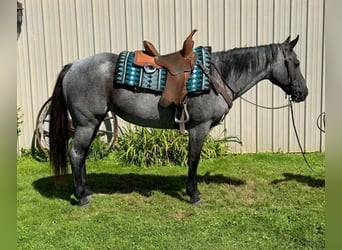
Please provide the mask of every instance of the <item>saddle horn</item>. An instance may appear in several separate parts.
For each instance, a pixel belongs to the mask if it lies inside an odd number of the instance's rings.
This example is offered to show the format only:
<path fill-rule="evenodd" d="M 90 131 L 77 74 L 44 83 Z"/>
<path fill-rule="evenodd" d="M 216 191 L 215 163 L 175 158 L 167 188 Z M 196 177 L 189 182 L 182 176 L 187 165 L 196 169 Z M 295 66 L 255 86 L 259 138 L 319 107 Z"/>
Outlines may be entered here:
<path fill-rule="evenodd" d="M 186 57 L 190 55 L 192 51 L 194 46 L 194 42 L 192 38 L 193 36 L 197 31 L 197 29 L 192 30 L 191 32 L 185 40 L 183 44 L 183 48 L 181 52 L 184 58 L 185 57 Z"/>

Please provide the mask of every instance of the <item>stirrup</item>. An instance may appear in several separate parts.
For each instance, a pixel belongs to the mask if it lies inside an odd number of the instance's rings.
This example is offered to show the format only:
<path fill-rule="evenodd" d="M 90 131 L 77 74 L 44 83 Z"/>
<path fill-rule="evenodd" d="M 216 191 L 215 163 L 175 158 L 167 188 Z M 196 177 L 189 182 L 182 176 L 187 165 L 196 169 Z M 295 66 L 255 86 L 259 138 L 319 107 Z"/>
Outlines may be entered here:
<path fill-rule="evenodd" d="M 179 124 L 182 123 L 187 123 L 190 119 L 189 114 L 187 108 L 187 104 L 185 103 L 183 104 L 183 108 L 185 115 L 185 116 L 184 120 L 178 119 L 177 116 L 177 111 L 175 115 L 174 121 Z"/>

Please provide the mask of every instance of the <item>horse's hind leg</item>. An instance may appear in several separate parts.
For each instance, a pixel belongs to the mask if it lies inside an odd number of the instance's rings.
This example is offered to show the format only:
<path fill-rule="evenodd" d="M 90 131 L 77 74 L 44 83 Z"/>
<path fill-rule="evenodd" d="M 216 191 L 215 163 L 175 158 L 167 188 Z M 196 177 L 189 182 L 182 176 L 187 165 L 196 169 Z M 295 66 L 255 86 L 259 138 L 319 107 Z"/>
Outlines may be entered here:
<path fill-rule="evenodd" d="M 87 155 L 90 145 L 94 138 L 96 134 L 98 129 L 98 125 L 92 124 L 93 125 L 81 126 L 77 126 L 75 132 L 72 143 L 69 153 L 71 163 L 73 178 L 74 180 L 75 196 L 79 201 L 79 205 L 81 206 L 85 205 L 89 202 L 87 196 L 91 195 L 91 192 L 87 184 L 86 175 L 86 163 L 85 165 Z"/>

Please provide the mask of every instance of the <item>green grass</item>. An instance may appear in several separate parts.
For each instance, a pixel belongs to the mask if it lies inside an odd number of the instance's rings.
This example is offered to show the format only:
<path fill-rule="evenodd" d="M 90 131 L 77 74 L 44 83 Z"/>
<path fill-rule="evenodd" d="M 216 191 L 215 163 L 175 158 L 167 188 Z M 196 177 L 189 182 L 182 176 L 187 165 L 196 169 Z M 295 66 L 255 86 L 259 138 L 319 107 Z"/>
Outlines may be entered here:
<path fill-rule="evenodd" d="M 75 206 L 71 177 L 65 186 L 55 187 L 54 180 L 50 175 L 49 163 L 36 161 L 29 157 L 18 158 L 17 177 L 17 229 L 18 249 L 325 249 L 325 179 L 324 154 L 320 153 L 307 154 L 307 158 L 318 174 L 307 168 L 300 154 L 280 154 L 254 154 L 232 155 L 222 158 L 201 161 L 199 168 L 199 188 L 202 193 L 202 202 L 198 207 L 187 203 L 188 197 L 184 194 L 187 171 L 186 167 L 151 167 L 147 168 L 122 166 L 111 153 L 107 158 L 97 161 L 89 161 L 87 170 L 90 184 L 95 194 L 89 206 L 82 208 Z"/>

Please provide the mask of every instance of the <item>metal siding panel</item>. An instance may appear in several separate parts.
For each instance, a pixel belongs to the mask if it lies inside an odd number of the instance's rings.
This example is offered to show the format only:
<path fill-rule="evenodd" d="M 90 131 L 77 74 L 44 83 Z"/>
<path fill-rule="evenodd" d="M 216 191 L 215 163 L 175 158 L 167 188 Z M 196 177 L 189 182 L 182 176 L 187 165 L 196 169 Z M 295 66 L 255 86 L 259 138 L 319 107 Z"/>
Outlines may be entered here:
<path fill-rule="evenodd" d="M 118 53 L 124 50 L 128 50 L 127 45 L 126 12 L 126 8 L 125 1 L 110 1 L 109 4 L 109 10 L 110 14 L 109 15 L 110 29 L 111 51 L 114 53 Z"/>
<path fill-rule="evenodd" d="M 21 34 L 17 42 L 18 43 L 17 58 L 17 107 L 21 109 L 20 113 L 24 117 L 21 119 L 25 122 L 21 126 L 22 133 L 18 138 L 18 149 L 24 148 L 28 148 L 31 144 L 34 119 L 32 112 L 32 102 L 30 70 L 30 63 L 28 42 L 27 29 L 27 17 L 24 15 L 23 19 L 22 30 Z M 23 2 L 24 6 L 22 6 L 26 9 L 25 2 Z"/>
<path fill-rule="evenodd" d="M 153 43 L 159 51 L 160 44 L 159 35 L 159 15 L 158 0 L 145 0 L 143 6 L 142 4 L 143 30 L 143 40 L 147 40 Z M 141 50 L 142 48 L 142 43 L 141 45 Z"/>
<path fill-rule="evenodd" d="M 199 30 L 198 34 L 196 34 L 196 42 L 199 44 L 206 45 L 210 45 L 208 39 L 208 18 L 207 5 L 208 1 L 204 0 L 198 0 L 194 1 L 191 1 L 192 7 L 192 13 L 194 13 L 192 16 L 192 27 L 195 28 Z"/>
<path fill-rule="evenodd" d="M 62 66 L 76 59 L 80 58 L 79 53 L 79 43 L 76 13 L 77 13 L 76 6 L 76 1 L 64 0 L 59 0 L 60 5 L 59 6 L 59 12 L 61 35 L 60 37 L 62 49 L 61 50 L 62 61 L 62 65 L 60 65 L 59 70 L 63 67 Z"/>
<path fill-rule="evenodd" d="M 182 43 L 187 35 L 191 32 L 191 30 L 196 28 L 198 27 L 192 27 L 192 23 L 191 20 L 192 16 L 191 5 L 191 1 L 177 0 L 175 0 L 175 8 L 176 12 L 175 19 L 175 27 L 176 33 L 175 40 L 177 47 L 177 48 L 181 49 Z M 195 46 L 203 45 L 198 42 L 198 34 L 203 32 L 199 29 L 196 34 L 194 36 Z"/>
<path fill-rule="evenodd" d="M 21 109 L 23 115 L 22 134 L 19 138 L 18 145 L 24 147 L 31 144 L 34 127 L 34 122 L 35 118 L 34 114 L 42 98 L 39 95 L 39 82 L 44 81 L 44 64 L 45 60 L 44 47 L 44 41 L 40 35 L 41 34 L 42 26 L 41 4 L 37 1 L 31 1 L 29 5 L 23 2 L 24 6 L 23 28 L 20 38 L 22 41 L 23 50 L 17 50 L 22 55 L 18 55 L 18 59 L 22 58 L 24 62 L 17 64 L 20 68 L 19 72 L 25 72 L 28 74 L 19 79 L 20 83 L 18 94 L 24 99 L 21 101 L 17 101 L 18 105 Z M 45 93 L 47 88 L 42 89 Z M 39 27 L 39 29 L 35 28 Z"/>
<path fill-rule="evenodd" d="M 225 27 L 224 8 L 224 1 L 220 0 L 215 0 L 217 1 L 210 1 L 208 5 L 208 42 L 214 49 L 215 47 L 215 51 L 220 51 L 224 50 L 225 38 L 225 32 L 224 25 Z"/>
<path fill-rule="evenodd" d="M 322 71 L 321 73 L 322 65 L 322 52 L 323 42 L 322 36 L 317 34 L 322 34 L 323 26 L 323 1 L 308 1 L 308 32 L 307 47 L 308 45 L 307 54 L 307 69 L 306 80 L 311 90 L 306 102 L 306 135 L 304 144 L 307 151 L 313 151 L 317 150 L 315 145 L 320 145 L 320 132 L 316 125 L 316 120 L 321 112 L 321 87 Z"/>
<path fill-rule="evenodd" d="M 125 2 L 126 6 L 126 16 L 127 48 L 128 50 L 132 50 L 141 49 L 142 47 L 142 39 L 143 41 L 142 32 L 143 28 L 142 23 L 142 5 L 140 0 L 130 0 L 132 1 L 127 1 Z"/>
<path fill-rule="evenodd" d="M 32 5 L 27 6 L 26 12 L 28 16 L 33 18 L 27 18 L 27 24 L 29 37 L 28 38 L 28 42 L 30 63 L 31 91 L 31 96 L 27 98 L 31 99 L 31 108 L 30 112 L 32 116 L 33 123 L 41 105 L 44 103 L 48 90 L 46 66 L 46 45 L 44 39 L 44 28 L 42 8 L 41 1 L 32 1 Z M 30 125 L 34 128 L 34 124 Z"/>
<path fill-rule="evenodd" d="M 290 118 L 288 109 L 282 109 L 274 111 L 273 119 L 273 146 L 272 151 L 277 152 L 287 152 L 289 147 L 289 141 L 288 143 L 290 124 Z M 290 34 L 290 26 L 289 28 L 290 20 L 290 1 L 286 0 L 278 0 L 274 2 L 274 42 L 279 43 L 283 42 Z M 274 86 L 273 95 L 274 102 L 274 106 L 282 106 L 288 104 L 288 100 L 284 98 L 285 96 L 284 92 L 278 87 Z"/>
<path fill-rule="evenodd" d="M 76 0 L 76 17 L 78 36 L 79 45 L 78 47 L 79 53 L 79 57 L 81 58 L 89 56 L 95 54 L 94 39 L 94 25 L 93 14 L 92 9 L 93 9 L 91 0 Z"/>
<path fill-rule="evenodd" d="M 95 42 L 95 53 L 106 52 L 112 51 L 111 50 L 110 30 L 109 15 L 109 11 L 108 0 L 97 0 L 92 2 L 93 4 L 93 8 L 94 30 L 94 34 L 93 34 Z"/>
<path fill-rule="evenodd" d="M 257 44 L 262 45 L 269 44 L 273 42 L 274 30 L 274 23 L 273 0 L 258 0 L 258 9 Z M 273 136 L 272 132 L 273 128 L 273 110 L 268 110 L 260 108 L 257 108 L 257 151 L 265 152 L 266 151 L 272 151 L 272 146 Z M 257 96 L 257 104 L 270 107 L 273 105 L 273 86 L 271 82 L 267 80 L 261 82 L 256 86 Z"/>
<path fill-rule="evenodd" d="M 241 32 L 241 18 L 240 14 L 241 10 L 240 0 L 234 0 L 236 1 L 229 0 L 225 0 L 224 6 L 225 6 L 224 16 L 225 18 L 224 23 L 225 33 L 225 50 L 231 49 L 236 47 L 240 47 L 241 41 L 240 42 Z"/>
<path fill-rule="evenodd" d="M 42 11 L 43 15 L 44 31 L 44 36 L 46 47 L 46 65 L 47 81 L 41 85 L 46 85 L 47 89 L 47 92 L 41 92 L 44 101 L 52 94 L 57 74 L 62 64 L 62 55 L 61 38 L 60 40 L 61 35 L 59 21 L 59 1 L 48 2 L 44 1 Z"/>
<path fill-rule="evenodd" d="M 162 54 L 166 54 L 179 49 L 181 46 L 181 41 L 177 41 L 177 44 L 175 41 L 176 33 L 177 33 L 175 25 L 175 4 L 174 0 L 166 1 L 161 0 L 160 2 L 159 0 L 159 17 L 160 39 L 160 45 L 159 52 Z"/>
<path fill-rule="evenodd" d="M 241 5 L 240 0 L 230 1 L 232 0 L 225 0 L 225 19 L 224 23 L 225 31 L 225 50 L 234 49 L 232 48 L 240 47 L 241 41 Z M 241 99 L 235 100 L 232 108 L 229 112 L 224 121 L 224 136 L 234 136 L 241 137 Z M 232 142 L 227 144 L 230 146 L 232 152 L 241 152 L 243 148 L 239 144 Z"/>
<path fill-rule="evenodd" d="M 324 1 L 318 0 L 276 0 L 221 0 L 215 1 L 199 0 L 193 1 L 171 0 L 167 1 L 155 0 L 110 1 L 106 0 L 95 1 L 91 0 L 57 0 L 24 1 L 24 20 L 22 33 L 18 41 L 18 78 L 17 105 L 23 109 L 24 116 L 23 133 L 19 138 L 19 147 L 30 147 L 31 143 L 36 115 L 42 104 L 51 92 L 58 73 L 61 69 L 62 65 L 83 57 L 102 51 L 112 51 L 117 53 L 123 50 L 142 48 L 142 39 L 151 40 L 163 54 L 180 48 L 183 38 L 195 27 L 198 31 L 194 38 L 196 45 L 212 45 L 214 51 L 226 50 L 236 47 L 254 46 L 274 42 L 282 42 L 290 33 L 294 39 L 298 32 L 301 38 L 295 49 L 301 61 L 301 66 L 309 87 L 310 94 L 305 104 L 295 104 L 296 121 L 302 141 L 305 145 L 307 151 L 325 150 L 325 138 L 315 126 L 317 117 L 325 107 L 324 86 L 323 21 Z M 243 141 L 244 145 L 231 144 L 233 152 L 278 151 L 299 151 L 289 118 L 289 110 L 264 111 L 236 99 L 232 109 L 223 123 L 213 131 L 213 135 L 238 135 Z M 271 104 L 278 106 L 286 104 L 283 91 L 264 81 L 244 95 L 247 99 L 267 106 Z M 120 121 L 120 125 L 127 125 L 128 123 Z"/>
<path fill-rule="evenodd" d="M 263 152 L 272 151 L 273 145 L 272 146 L 273 135 L 272 130 L 273 132 L 273 113 L 274 111 L 266 109 L 261 108 L 257 108 L 257 151 Z M 272 85 L 269 81 L 263 81 L 258 84 L 257 89 L 257 104 L 263 106 L 272 107 L 273 102 L 272 95 L 273 90 Z"/>
<path fill-rule="evenodd" d="M 251 106 L 243 101 L 241 104 L 241 118 L 243 122 L 241 124 L 241 138 L 243 143 L 242 150 L 244 152 L 256 152 L 257 137 L 256 136 L 257 133 L 256 128 L 256 115 L 257 111 L 255 106 Z M 257 0 L 242 0 L 241 19 L 241 47 L 252 46 L 256 45 L 256 29 L 257 17 L 256 12 Z M 256 102 L 256 88 L 254 87 L 242 96 L 253 102 Z"/>

